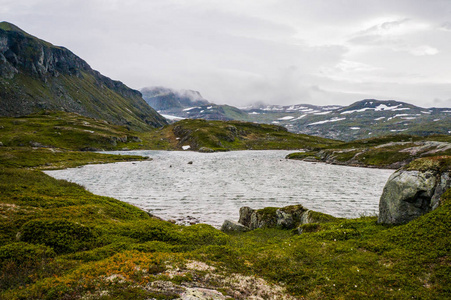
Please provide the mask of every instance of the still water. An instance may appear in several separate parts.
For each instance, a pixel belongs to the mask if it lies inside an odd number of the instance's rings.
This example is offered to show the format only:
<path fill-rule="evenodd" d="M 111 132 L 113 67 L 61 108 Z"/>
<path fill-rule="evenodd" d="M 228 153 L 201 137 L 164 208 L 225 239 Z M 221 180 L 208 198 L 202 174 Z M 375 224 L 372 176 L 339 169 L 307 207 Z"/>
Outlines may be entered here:
<path fill-rule="evenodd" d="M 174 220 L 181 224 L 200 222 L 219 227 L 225 219 L 238 220 L 240 207 L 247 206 L 257 209 L 270 206 L 279 207 L 295 204 L 301 204 L 306 208 L 330 214 L 337 217 L 353 218 L 363 215 L 373 215 L 378 213 L 378 202 L 386 181 L 393 171 L 388 170 L 348 167 L 298 161 L 285 159 L 285 155 L 294 151 L 239 151 L 219 153 L 212 153 L 153 151 L 129 151 L 121 153 L 152 157 L 152 161 L 127 162 L 99 165 L 89 165 L 77 168 L 45 172 L 58 179 L 63 179 L 80 184 L 93 193 L 112 197 L 130 203 L 166 220 Z"/>

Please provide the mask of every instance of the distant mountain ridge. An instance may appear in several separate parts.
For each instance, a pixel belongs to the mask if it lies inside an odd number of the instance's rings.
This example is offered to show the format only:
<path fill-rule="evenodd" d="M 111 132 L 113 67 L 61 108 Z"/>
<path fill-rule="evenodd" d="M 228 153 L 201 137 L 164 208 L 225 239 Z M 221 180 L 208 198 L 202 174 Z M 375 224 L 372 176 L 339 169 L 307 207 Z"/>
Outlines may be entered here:
<path fill-rule="evenodd" d="M 13 24 L 6 22 L 0 22 L 0 116 L 16 116 L 25 115 L 43 110 L 52 110 L 74 112 L 86 116 L 105 120 L 115 124 L 124 125 L 143 130 L 150 127 L 160 127 L 167 124 L 166 120 L 161 116 L 144 101 L 140 92 L 129 88 L 120 81 L 115 81 L 94 70 L 83 60 L 64 47 L 58 47 L 30 35 Z"/>
<path fill-rule="evenodd" d="M 144 97 L 150 105 L 169 118 L 182 118 L 216 120 L 237 120 L 280 125 L 285 127 L 292 132 L 347 141 L 400 133 L 424 136 L 435 134 L 451 134 L 451 108 L 423 108 L 403 102 L 392 100 L 385 100 L 367 99 L 356 102 L 348 106 L 333 105 L 321 106 L 307 104 L 287 105 L 288 106 L 258 104 L 240 108 L 224 105 L 216 105 L 210 102 L 206 104 L 193 101 L 187 101 L 175 91 L 167 88 L 158 88 L 154 93 L 153 99 L 160 101 L 157 106 L 146 97 L 146 93 L 143 89 Z M 164 89 L 167 94 L 157 93 L 158 89 Z M 201 95 L 197 91 L 196 95 Z"/>
<path fill-rule="evenodd" d="M 146 87 L 141 90 L 144 100 L 152 107 L 168 119 L 173 120 L 178 120 L 187 118 L 194 119 L 217 120 L 227 121 L 234 120 L 250 121 L 250 119 L 246 113 L 235 107 L 227 105 L 218 105 L 210 102 L 202 97 L 198 91 L 188 90 L 178 90 L 162 87 Z"/>
<path fill-rule="evenodd" d="M 269 111 L 253 110 L 249 111 L 258 122 L 269 122 L 284 126 L 294 132 L 348 141 L 399 133 L 426 136 L 434 134 L 451 134 L 451 109 L 445 108 L 423 108 L 403 102 L 392 100 L 365 99 L 344 107 L 310 107 L 305 109 L 276 111 Z"/>

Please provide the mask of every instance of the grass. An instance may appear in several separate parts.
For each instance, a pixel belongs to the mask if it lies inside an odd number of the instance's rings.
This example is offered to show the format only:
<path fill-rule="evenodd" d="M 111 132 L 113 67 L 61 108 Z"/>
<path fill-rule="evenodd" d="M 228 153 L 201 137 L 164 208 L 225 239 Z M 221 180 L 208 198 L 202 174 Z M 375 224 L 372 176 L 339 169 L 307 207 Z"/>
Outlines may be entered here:
<path fill-rule="evenodd" d="M 316 149 L 331 145 L 339 144 L 340 142 L 333 140 L 299 134 L 290 133 L 284 127 L 273 125 L 252 123 L 237 121 L 221 121 L 191 120 L 186 119 L 165 127 L 162 130 L 153 132 L 153 140 L 166 140 L 169 147 L 175 149 L 181 149 L 182 146 L 189 145 L 191 150 L 198 150 L 202 148 L 207 148 L 217 151 L 243 150 L 290 149 L 298 149 L 303 148 Z"/>
<path fill-rule="evenodd" d="M 377 217 L 363 217 L 355 219 L 334 219 L 312 211 L 310 217 L 319 223 L 302 225 L 301 231 L 267 228 L 227 235 L 208 225 L 180 226 L 154 218 L 138 208 L 112 198 L 94 195 L 79 185 L 47 176 L 40 170 L 73 167 L 88 163 L 101 163 L 144 159 L 140 157 L 120 156 L 75 151 L 87 138 L 82 136 L 69 140 L 49 139 L 44 119 L 54 126 L 82 127 L 85 121 L 90 122 L 90 130 L 101 136 L 114 136 L 112 132 L 91 120 L 74 115 L 58 126 L 51 122 L 62 122 L 67 116 L 45 114 L 24 118 L 1 119 L 2 133 L 0 137 L 5 145 L 0 148 L 0 299 L 175 299 L 187 285 L 219 290 L 231 298 L 246 299 L 258 293 L 266 293 L 264 297 L 279 299 L 287 295 L 300 299 L 445 299 L 451 294 L 451 235 L 451 190 L 444 194 L 439 208 L 405 225 L 391 226 L 377 224 Z M 278 128 L 229 122 L 210 125 L 215 129 L 215 136 L 232 133 L 218 140 L 229 140 L 229 144 L 240 143 L 251 135 L 284 132 Z M 449 170 L 449 157 L 443 157 L 415 160 L 405 168 Z M 25 140 L 30 129 L 42 133 L 28 136 L 35 142 L 48 143 L 47 147 L 32 147 Z M 174 126 L 150 133 L 167 137 L 175 137 Z M 189 125 L 182 123 L 178 137 L 192 136 Z M 303 145 L 317 146 L 318 140 L 303 139 Z M 266 215 L 272 215 L 276 208 L 267 208 L 260 211 Z M 122 127 L 112 127 L 118 137 L 125 132 Z M 118 143 L 115 147 L 131 146 L 134 142 Z M 154 140 L 143 134 L 141 143 Z M 198 131 L 210 123 L 204 121 Z"/>
<path fill-rule="evenodd" d="M 300 235 L 295 231 L 269 228 L 243 233 L 227 235 L 207 225 L 181 226 L 152 218 L 140 209 L 111 198 L 93 195 L 78 185 L 51 178 L 38 170 L 41 166 L 39 157 L 44 160 L 49 151 L 29 149 L 28 155 L 36 158 L 18 165 L 2 158 L 0 166 L 0 272 L 1 299 L 51 299 L 88 297 L 107 299 L 121 298 L 145 299 L 149 298 L 168 299 L 177 297 L 169 289 L 151 290 L 145 287 L 163 281 L 178 286 L 184 282 L 192 282 L 212 288 L 222 289 L 230 295 L 231 287 L 222 281 L 217 282 L 205 279 L 216 274 L 241 274 L 245 276 L 256 276 L 285 287 L 287 293 L 297 298 L 316 299 L 385 299 L 390 298 L 445 299 L 450 292 L 451 210 L 451 190 L 443 196 L 443 205 L 436 210 L 405 225 L 393 227 L 376 224 L 376 217 L 364 217 L 356 219 L 332 219 L 325 223 L 307 224 Z M 185 269 L 189 261 L 199 261 L 217 269 L 202 271 Z M 110 161 L 111 157 L 95 153 L 81 153 L 80 160 L 89 161 L 94 155 L 98 161 Z M 268 208 L 262 212 L 272 213 L 274 209 Z M 11 151 L 2 149 L 3 155 Z M 176 269 L 185 270 L 175 274 Z"/>
<path fill-rule="evenodd" d="M 192 150 L 198 150 L 204 147 L 216 151 L 278 149 L 298 149 L 302 148 L 317 149 L 341 143 L 332 140 L 291 133 L 287 132 L 285 128 L 279 126 L 235 121 L 184 120 L 160 129 L 150 129 L 146 131 L 134 131 L 125 126 L 113 125 L 105 121 L 89 118 L 73 113 L 45 111 L 21 117 L 7 118 L 0 118 L 0 142 L 7 147 L 18 147 L 55 148 L 70 150 L 100 150 L 147 149 L 170 150 L 181 150 L 182 146 L 189 145 Z"/>

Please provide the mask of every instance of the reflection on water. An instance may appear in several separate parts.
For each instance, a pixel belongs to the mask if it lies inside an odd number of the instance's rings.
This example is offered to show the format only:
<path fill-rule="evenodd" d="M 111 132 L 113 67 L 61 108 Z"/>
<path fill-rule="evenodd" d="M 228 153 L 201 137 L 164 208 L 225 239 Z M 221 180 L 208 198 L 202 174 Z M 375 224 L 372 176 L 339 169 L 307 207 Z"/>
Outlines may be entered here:
<path fill-rule="evenodd" d="M 378 210 L 378 202 L 386 181 L 393 171 L 387 170 L 347 167 L 288 160 L 283 158 L 293 151 L 242 151 L 218 153 L 177 152 L 157 151 L 130 151 L 125 154 L 136 154 L 152 157 L 153 161 L 130 162 L 101 165 L 90 165 L 79 168 L 45 172 L 53 177 L 79 183 L 95 194 L 113 197 L 137 206 L 161 218 L 176 220 L 180 223 L 199 222 L 219 227 L 225 219 L 238 220 L 240 206 L 249 206 L 253 208 L 278 207 L 295 204 L 301 204 L 308 208 L 340 217 L 348 218 L 376 214 Z"/>

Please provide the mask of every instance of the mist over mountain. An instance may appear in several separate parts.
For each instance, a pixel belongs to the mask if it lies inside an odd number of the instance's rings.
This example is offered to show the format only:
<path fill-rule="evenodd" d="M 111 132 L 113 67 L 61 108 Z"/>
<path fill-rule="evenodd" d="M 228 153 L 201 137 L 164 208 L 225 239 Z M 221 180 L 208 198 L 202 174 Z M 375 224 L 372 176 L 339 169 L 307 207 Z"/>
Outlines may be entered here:
<path fill-rule="evenodd" d="M 246 113 L 235 107 L 228 105 L 218 105 L 210 102 L 202 97 L 201 92 L 190 90 L 176 90 L 164 87 L 149 87 L 141 89 L 144 100 L 152 107 L 168 119 L 174 121 L 187 118 L 194 119 L 219 120 L 227 121 L 228 120 L 237 120 L 250 121 Z"/>
<path fill-rule="evenodd" d="M 88 117 L 102 119 L 115 124 L 126 125 L 132 128 L 144 130 L 150 127 L 161 127 L 168 122 L 161 116 L 144 101 L 140 92 L 129 88 L 121 82 L 113 80 L 92 69 L 85 61 L 66 48 L 52 45 L 25 32 L 13 24 L 6 22 L 0 22 L 0 116 L 20 116 L 44 110 L 51 110 L 75 112 Z"/>
<path fill-rule="evenodd" d="M 201 94 L 197 91 L 189 90 L 176 90 L 164 87 L 147 87 L 140 90 L 145 101 L 152 107 L 157 110 L 165 110 L 175 108 L 183 108 L 195 106 L 207 105 L 209 104 L 208 100 L 204 99 Z"/>

